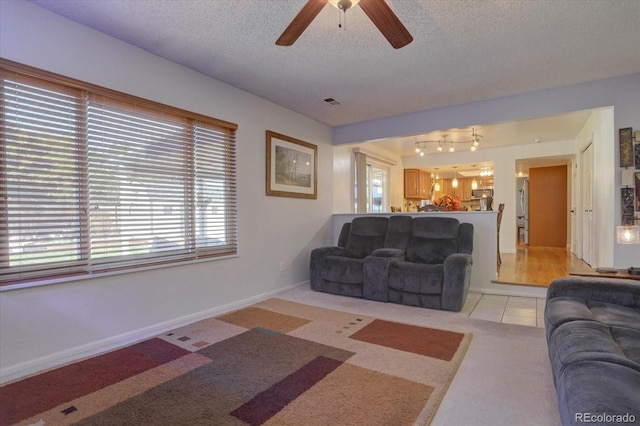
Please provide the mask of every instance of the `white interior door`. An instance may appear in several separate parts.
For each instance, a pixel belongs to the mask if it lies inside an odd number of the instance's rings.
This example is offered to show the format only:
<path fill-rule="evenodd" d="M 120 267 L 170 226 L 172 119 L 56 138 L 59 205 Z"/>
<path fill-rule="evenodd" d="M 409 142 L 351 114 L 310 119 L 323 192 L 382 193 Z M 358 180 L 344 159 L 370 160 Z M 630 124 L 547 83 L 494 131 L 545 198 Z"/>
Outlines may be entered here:
<path fill-rule="evenodd" d="M 578 177 L 578 165 L 575 156 L 570 163 L 571 170 L 570 177 L 570 242 L 571 240 L 570 248 L 571 252 L 578 257 L 581 258 L 582 254 L 582 247 L 578 245 L 579 238 L 578 237 L 578 209 L 577 205 L 578 201 L 578 182 L 580 181 Z"/>
<path fill-rule="evenodd" d="M 592 194 L 593 182 L 593 145 L 589 144 L 587 148 L 582 153 L 582 213 L 583 217 L 582 224 L 582 258 L 585 263 L 591 265 L 593 252 L 592 248 L 593 246 L 593 198 Z"/>

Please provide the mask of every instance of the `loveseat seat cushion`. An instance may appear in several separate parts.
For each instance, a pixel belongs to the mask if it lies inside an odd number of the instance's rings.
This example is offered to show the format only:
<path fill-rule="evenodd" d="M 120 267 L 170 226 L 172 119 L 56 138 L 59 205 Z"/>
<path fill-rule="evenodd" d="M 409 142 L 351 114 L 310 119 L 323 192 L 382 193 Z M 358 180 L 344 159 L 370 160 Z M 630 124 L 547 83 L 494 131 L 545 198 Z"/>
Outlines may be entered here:
<path fill-rule="evenodd" d="M 640 372 L 640 313 L 637 309 L 610 303 L 564 296 L 554 298 L 549 300 L 545 309 L 545 317 L 549 352 L 555 376 L 559 376 L 567 365 L 584 359 L 599 360 L 625 365 Z"/>
<path fill-rule="evenodd" d="M 573 363 L 564 370 L 557 387 L 559 409 L 563 425 L 605 424 L 610 425 L 635 424 L 640 418 L 640 372 L 618 365 L 602 361 L 586 360 Z M 626 416 L 626 419 L 617 417 L 598 418 L 598 416 L 612 416 Z M 635 422 L 629 420 L 631 416 L 635 417 Z"/>
<path fill-rule="evenodd" d="M 597 301 L 587 301 L 582 298 L 566 297 L 556 297 L 549 300 L 545 311 L 547 336 L 550 336 L 558 326 L 571 321 L 580 320 L 585 320 L 598 321 L 611 326 L 622 326 L 640 329 L 640 311 L 636 309 L 623 306 L 616 304 Z"/>
<path fill-rule="evenodd" d="M 611 327 L 596 321 L 584 321 L 580 320 L 566 323 L 558 327 L 550 338 L 548 343 L 550 357 L 555 377 L 561 376 L 567 367 L 577 362 L 588 360 L 618 364 L 635 370 L 640 374 L 640 330 L 623 327 Z"/>
<path fill-rule="evenodd" d="M 363 280 L 363 260 L 339 256 L 328 256 L 322 261 L 320 274 L 324 280 L 349 284 L 362 284 Z"/>
<path fill-rule="evenodd" d="M 384 247 L 387 230 L 388 220 L 386 217 L 359 217 L 352 220 L 346 244 L 346 255 L 351 258 L 362 259 L 370 254 L 375 250 Z"/>
<path fill-rule="evenodd" d="M 444 264 L 429 265 L 431 264 L 414 263 L 407 261 L 392 261 L 389 266 L 388 277 L 388 285 L 390 289 L 411 293 L 421 294 L 440 295 L 442 292 L 442 287 L 444 279 Z"/>

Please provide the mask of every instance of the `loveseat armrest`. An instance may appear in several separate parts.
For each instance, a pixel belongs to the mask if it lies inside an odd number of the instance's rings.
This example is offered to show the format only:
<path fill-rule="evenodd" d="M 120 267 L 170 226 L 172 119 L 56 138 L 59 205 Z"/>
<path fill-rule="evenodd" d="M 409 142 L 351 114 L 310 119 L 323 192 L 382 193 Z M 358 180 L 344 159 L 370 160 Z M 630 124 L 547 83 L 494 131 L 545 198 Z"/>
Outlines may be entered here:
<path fill-rule="evenodd" d="M 314 257 L 318 258 L 328 256 L 346 256 L 346 249 L 343 247 L 331 246 L 326 247 L 321 247 L 313 249 L 311 253 L 312 258 Z"/>
<path fill-rule="evenodd" d="M 444 279 L 441 300 L 442 309 L 457 312 L 461 311 L 467 296 L 470 284 L 471 269 L 473 261 L 471 254 L 461 253 L 455 253 L 445 258 L 444 263 Z"/>
<path fill-rule="evenodd" d="M 364 259 L 363 268 L 363 297 L 367 299 L 388 302 L 388 274 L 389 266 L 393 260 L 405 260 L 405 254 L 403 250 L 390 248 L 377 249 L 369 256 Z"/>
<path fill-rule="evenodd" d="M 383 248 L 375 250 L 371 255 L 371 256 L 375 257 L 390 258 L 394 258 L 398 260 L 404 260 L 405 253 L 403 250 L 394 248 Z"/>
<path fill-rule="evenodd" d="M 310 256 L 310 285 L 312 289 L 320 291 L 322 287 L 323 278 L 322 280 L 323 270 L 326 266 L 324 259 L 330 256 L 337 256 L 342 257 L 346 256 L 346 249 L 343 247 L 320 247 L 312 250 Z"/>
<path fill-rule="evenodd" d="M 636 309 L 640 309 L 640 281 L 629 279 L 625 279 L 598 277 L 571 276 L 558 279 L 552 282 L 547 293 L 547 303 L 552 299 L 558 297 L 569 297 L 578 298 L 587 301 L 596 301 L 613 304 Z"/>

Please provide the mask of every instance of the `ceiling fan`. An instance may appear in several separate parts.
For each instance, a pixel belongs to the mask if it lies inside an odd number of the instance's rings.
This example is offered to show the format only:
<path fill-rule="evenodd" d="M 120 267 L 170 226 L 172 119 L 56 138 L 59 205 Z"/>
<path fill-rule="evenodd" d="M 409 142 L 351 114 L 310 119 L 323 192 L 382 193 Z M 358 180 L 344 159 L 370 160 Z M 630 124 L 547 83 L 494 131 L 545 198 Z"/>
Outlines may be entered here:
<path fill-rule="evenodd" d="M 412 42 L 413 38 L 406 28 L 386 3 L 385 0 L 308 0 L 296 16 L 278 39 L 275 45 L 284 46 L 291 46 L 306 29 L 328 2 L 345 12 L 349 8 L 358 4 L 373 23 L 395 49 L 398 49 Z"/>

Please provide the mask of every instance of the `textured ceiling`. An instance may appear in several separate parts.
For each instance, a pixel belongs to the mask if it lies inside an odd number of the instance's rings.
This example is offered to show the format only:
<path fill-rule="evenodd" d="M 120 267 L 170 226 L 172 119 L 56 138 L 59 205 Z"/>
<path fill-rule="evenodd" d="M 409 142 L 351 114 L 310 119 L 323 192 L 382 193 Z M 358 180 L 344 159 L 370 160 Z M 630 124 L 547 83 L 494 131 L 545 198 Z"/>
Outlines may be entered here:
<path fill-rule="evenodd" d="M 338 28 L 341 12 L 327 4 L 292 47 L 278 47 L 275 41 L 307 0 L 29 0 L 56 13 L 332 126 L 337 126 L 419 111 L 434 109 L 640 72 L 639 0 L 387 0 L 388 4 L 415 38 L 411 44 L 398 50 L 393 49 L 359 7 L 351 8 L 343 17 L 343 29 Z M 589 116 L 589 111 L 510 123 L 478 124 L 477 129 L 482 136 L 480 150 L 508 145 L 569 140 L 575 138 Z M 413 156 L 415 140 L 439 140 L 446 133 L 449 140 L 468 140 L 472 129 L 444 129 L 438 132 L 406 138 L 395 138 L 372 143 L 403 156 Z M 529 167 L 567 162 L 568 158 L 547 158 L 536 163 L 521 161 L 517 168 L 527 171 Z M 457 171 L 478 169 L 492 164 L 458 164 Z M 343 103 L 333 108 L 322 101 L 330 96 Z M 448 167 L 440 167 L 440 173 L 454 172 Z M 434 152 L 438 144 L 430 144 L 427 152 Z M 462 143 L 457 149 L 467 149 Z"/>
<path fill-rule="evenodd" d="M 640 0 L 516 0 L 386 0 L 414 37 L 412 44 L 398 50 L 392 48 L 358 6 L 346 12 L 346 29 L 338 29 L 340 11 L 327 5 L 292 47 L 276 47 L 275 41 L 307 0 L 111 0 L 107 1 L 67 0 L 31 0 L 36 4 L 100 31 L 272 101 L 331 126 L 336 126 L 418 111 L 438 108 L 640 72 L 640 49 L 638 26 L 640 19 Z M 342 106 L 330 107 L 321 100 L 331 96 L 342 102 Z"/>

